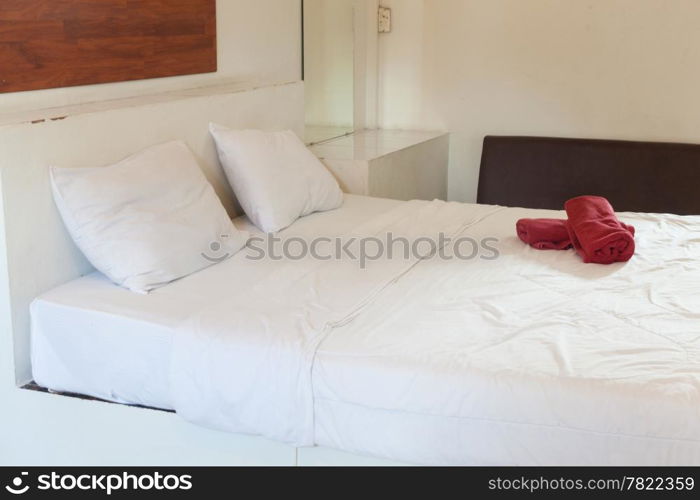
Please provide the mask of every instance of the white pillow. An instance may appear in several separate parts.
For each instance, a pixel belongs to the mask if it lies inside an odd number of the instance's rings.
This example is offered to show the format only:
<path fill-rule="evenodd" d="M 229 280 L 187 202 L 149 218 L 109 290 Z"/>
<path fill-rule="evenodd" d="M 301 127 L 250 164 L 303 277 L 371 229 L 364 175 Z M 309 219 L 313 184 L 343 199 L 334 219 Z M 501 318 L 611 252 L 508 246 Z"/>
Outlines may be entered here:
<path fill-rule="evenodd" d="M 92 265 L 116 283 L 136 292 L 145 293 L 216 263 L 238 252 L 247 242 L 248 234 L 237 231 L 213 189 L 202 173 L 191 151 L 183 142 L 172 142 L 152 147 L 111 166 L 96 168 L 50 168 L 51 180 L 56 204 L 73 239 Z"/>
<path fill-rule="evenodd" d="M 216 143 L 220 160 L 231 186 L 249 219 L 264 232 L 269 233 L 284 229 L 297 219 L 315 212 L 338 208 L 343 203 L 343 195 L 335 178 L 292 131 L 266 132 L 255 130 L 231 130 L 215 124 L 210 124 L 210 131 Z"/>

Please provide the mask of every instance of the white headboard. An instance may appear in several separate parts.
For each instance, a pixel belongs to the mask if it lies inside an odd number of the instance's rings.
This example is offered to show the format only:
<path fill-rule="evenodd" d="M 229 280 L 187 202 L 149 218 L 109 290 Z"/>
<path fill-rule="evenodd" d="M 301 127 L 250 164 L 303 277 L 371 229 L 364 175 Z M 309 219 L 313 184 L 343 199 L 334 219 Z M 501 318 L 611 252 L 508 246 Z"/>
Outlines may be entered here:
<path fill-rule="evenodd" d="M 237 128 L 292 129 L 302 137 L 304 117 L 303 83 L 295 82 L 252 89 L 230 88 L 202 89 L 82 107 L 63 115 L 57 112 L 45 120 L 12 125 L 0 125 L 0 200 L 2 204 L 0 246 L 0 376 L 4 376 L 13 358 L 15 383 L 24 383 L 31 379 L 29 347 L 29 306 L 34 297 L 54 287 L 92 271 L 91 267 L 69 238 L 54 206 L 48 179 L 48 165 L 87 167 L 110 164 L 151 145 L 181 138 L 188 144 L 231 215 L 235 214 L 237 206 L 216 158 L 216 153 L 207 128 L 210 121 Z"/>

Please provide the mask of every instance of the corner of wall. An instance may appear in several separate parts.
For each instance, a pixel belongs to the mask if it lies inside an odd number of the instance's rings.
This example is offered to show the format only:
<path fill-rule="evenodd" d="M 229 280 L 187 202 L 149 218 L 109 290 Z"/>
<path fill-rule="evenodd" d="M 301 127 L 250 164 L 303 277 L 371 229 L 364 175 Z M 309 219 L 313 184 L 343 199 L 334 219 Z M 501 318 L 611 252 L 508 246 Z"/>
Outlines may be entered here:
<path fill-rule="evenodd" d="M 0 396 L 10 387 L 11 384 L 13 388 L 17 381 L 14 368 L 14 349 L 10 295 L 6 238 L 5 209 L 3 193 L 3 189 L 2 170 L 0 168 Z"/>

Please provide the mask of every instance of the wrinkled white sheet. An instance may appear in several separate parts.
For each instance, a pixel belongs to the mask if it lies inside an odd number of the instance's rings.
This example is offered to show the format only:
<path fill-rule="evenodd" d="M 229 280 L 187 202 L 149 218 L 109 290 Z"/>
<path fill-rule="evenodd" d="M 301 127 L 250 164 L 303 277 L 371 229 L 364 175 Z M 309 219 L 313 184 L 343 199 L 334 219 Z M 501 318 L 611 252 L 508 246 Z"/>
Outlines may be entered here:
<path fill-rule="evenodd" d="M 171 368 L 171 389 L 174 407 L 180 415 L 192 422 L 226 431 L 257 434 L 298 445 L 314 445 L 313 392 L 311 374 L 316 350 L 327 334 L 355 317 L 395 280 L 412 269 L 420 260 L 416 258 L 385 258 L 368 263 L 363 271 L 352 258 L 324 261 L 308 258 L 301 261 L 264 261 L 260 264 L 275 265 L 275 273 L 251 288 L 223 297 L 182 325 L 175 336 Z M 469 209 L 456 203 L 414 201 L 405 203 L 359 227 L 349 235 L 358 238 L 383 235 L 389 232 L 412 240 L 419 237 L 438 239 L 438 234 L 455 235 L 502 209 L 488 206 L 474 206 Z"/>
<path fill-rule="evenodd" d="M 549 465 L 700 465 L 700 218 L 663 215 L 621 214 L 624 221 L 637 226 L 637 254 L 630 263 L 605 266 L 583 264 L 573 251 L 536 251 L 515 238 L 513 227 L 518 217 L 551 217 L 555 213 L 511 208 L 497 213 L 464 232 L 476 238 L 497 235 L 502 256 L 495 261 L 424 261 L 382 294 L 351 323 L 333 331 L 319 349 L 314 374 L 318 427 L 316 440 L 319 444 L 418 463 L 451 464 Z"/>

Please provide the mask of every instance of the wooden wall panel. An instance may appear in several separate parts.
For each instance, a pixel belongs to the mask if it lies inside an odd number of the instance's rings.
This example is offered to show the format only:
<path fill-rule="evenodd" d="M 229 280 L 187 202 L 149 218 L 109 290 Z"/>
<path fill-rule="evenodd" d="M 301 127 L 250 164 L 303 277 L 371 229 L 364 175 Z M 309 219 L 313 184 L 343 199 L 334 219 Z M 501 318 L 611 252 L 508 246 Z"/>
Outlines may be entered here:
<path fill-rule="evenodd" d="M 217 70 L 216 31 L 216 0 L 0 0 L 0 92 L 11 92 L 212 72 Z"/>

